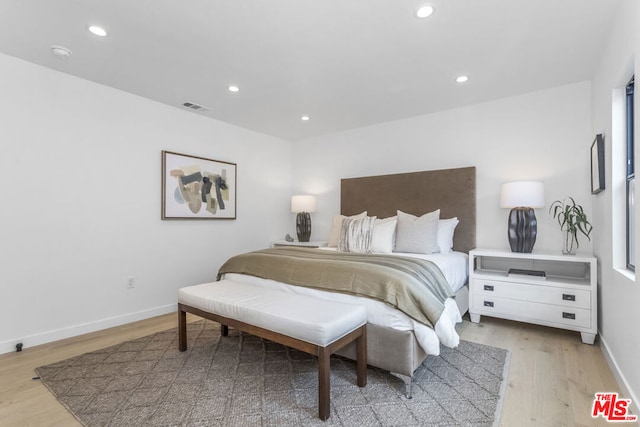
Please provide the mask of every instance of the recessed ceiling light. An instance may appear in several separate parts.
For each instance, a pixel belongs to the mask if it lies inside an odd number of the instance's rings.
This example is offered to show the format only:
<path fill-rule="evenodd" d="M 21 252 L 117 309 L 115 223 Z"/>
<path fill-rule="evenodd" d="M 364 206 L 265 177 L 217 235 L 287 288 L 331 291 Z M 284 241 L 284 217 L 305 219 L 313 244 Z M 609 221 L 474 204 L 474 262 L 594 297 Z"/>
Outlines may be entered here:
<path fill-rule="evenodd" d="M 51 48 L 52 53 L 57 57 L 61 59 L 66 59 L 71 56 L 72 52 L 68 49 L 62 46 L 56 45 L 52 45 Z"/>
<path fill-rule="evenodd" d="M 301 116 L 301 120 L 304 121 L 308 121 L 310 120 L 310 116 L 306 115 L 302 115 L 304 116 Z"/>
<path fill-rule="evenodd" d="M 463 83 L 468 81 L 469 77 L 466 75 L 461 75 L 457 77 L 456 80 L 457 83 Z"/>
<path fill-rule="evenodd" d="M 91 32 L 91 33 L 97 36 L 103 37 L 107 36 L 107 31 L 103 28 L 99 26 L 93 25 L 91 25 L 86 28 Z"/>
<path fill-rule="evenodd" d="M 418 8 L 416 12 L 416 16 L 419 18 L 426 18 L 430 16 L 434 13 L 435 9 L 434 5 L 430 5 L 426 4 Z"/>
<path fill-rule="evenodd" d="M 239 92 L 239 87 L 234 85 L 230 85 L 228 88 L 229 91 L 232 92 Z"/>

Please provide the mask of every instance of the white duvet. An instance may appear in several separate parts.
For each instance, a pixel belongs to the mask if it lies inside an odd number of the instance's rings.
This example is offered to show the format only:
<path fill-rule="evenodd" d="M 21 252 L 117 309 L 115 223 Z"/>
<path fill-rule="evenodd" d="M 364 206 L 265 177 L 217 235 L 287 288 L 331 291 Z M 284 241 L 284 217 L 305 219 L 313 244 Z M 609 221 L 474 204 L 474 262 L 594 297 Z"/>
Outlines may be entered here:
<path fill-rule="evenodd" d="M 360 304 L 366 306 L 368 322 L 374 324 L 401 330 L 413 330 L 417 340 L 423 349 L 429 354 L 436 355 L 440 354 L 440 343 L 448 347 L 456 347 L 459 342 L 459 337 L 455 329 L 455 324 L 463 320 L 454 299 L 448 299 L 445 304 L 445 310 L 433 329 L 414 320 L 400 311 L 382 302 L 368 298 L 297 286 L 293 286 L 272 280 L 234 273 L 225 274 L 226 279 L 249 284 L 258 284 L 283 291 L 313 296 L 321 299 Z M 414 254 L 395 254 L 397 255 L 417 257 L 433 261 L 440 268 L 455 292 L 466 284 L 468 267 L 466 254 L 458 252 L 447 254 L 418 255 Z"/>

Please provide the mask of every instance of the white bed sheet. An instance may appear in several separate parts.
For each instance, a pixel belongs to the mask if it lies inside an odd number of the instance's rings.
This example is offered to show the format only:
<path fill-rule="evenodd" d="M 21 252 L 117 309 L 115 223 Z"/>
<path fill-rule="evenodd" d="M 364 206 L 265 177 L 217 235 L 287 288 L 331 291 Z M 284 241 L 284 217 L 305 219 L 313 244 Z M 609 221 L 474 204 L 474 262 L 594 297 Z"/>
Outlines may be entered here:
<path fill-rule="evenodd" d="M 450 285 L 454 293 L 461 289 L 467 283 L 468 277 L 468 254 L 461 252 L 453 251 L 445 254 L 443 253 L 423 254 L 394 252 L 386 255 L 403 256 L 428 260 L 434 262 L 440 269 Z M 336 247 L 323 247 L 319 249 L 331 251 L 337 251 Z"/>
<path fill-rule="evenodd" d="M 394 253 L 394 255 L 404 256 L 423 259 L 432 261 L 438 266 L 449 283 L 454 293 L 461 289 L 468 282 L 468 254 L 454 251 L 446 254 L 439 253 L 429 254 L 399 253 Z"/>
<path fill-rule="evenodd" d="M 401 330 L 413 330 L 417 340 L 423 349 L 429 354 L 436 355 L 440 354 L 440 343 L 448 347 L 456 347 L 459 343 L 459 337 L 455 329 L 455 324 L 463 320 L 454 299 L 448 299 L 445 303 L 445 310 L 433 329 L 414 320 L 402 312 L 382 302 L 368 298 L 297 286 L 293 286 L 272 280 L 233 273 L 225 274 L 226 279 L 249 284 L 259 284 L 284 291 L 312 296 L 327 300 L 360 304 L 366 306 L 368 322 L 374 324 Z M 436 263 L 450 282 L 454 282 L 457 287 L 456 291 L 466 283 L 467 259 L 467 255 L 459 252 L 454 252 L 450 254 L 438 254 L 424 255 L 395 253 L 401 255 L 429 259 Z M 464 269 L 460 270 L 460 260 L 464 261 Z"/>

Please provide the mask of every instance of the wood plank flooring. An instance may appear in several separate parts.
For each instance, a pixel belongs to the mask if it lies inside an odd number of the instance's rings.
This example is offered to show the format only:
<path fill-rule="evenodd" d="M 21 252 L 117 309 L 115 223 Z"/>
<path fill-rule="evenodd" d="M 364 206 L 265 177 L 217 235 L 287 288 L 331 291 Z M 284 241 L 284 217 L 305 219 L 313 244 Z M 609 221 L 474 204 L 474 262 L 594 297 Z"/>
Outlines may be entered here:
<path fill-rule="evenodd" d="M 607 391 L 620 393 L 619 387 L 597 342 L 593 345 L 582 344 L 579 333 L 517 322 L 483 317 L 480 323 L 476 324 L 466 321 L 457 328 L 461 337 L 466 340 L 509 349 L 511 353 L 511 357 L 508 381 L 501 419 L 501 426 L 601 426 L 607 423 L 602 418 L 596 419 L 591 418 L 591 408 L 595 392 Z"/>
<path fill-rule="evenodd" d="M 501 426 L 594 426 L 606 424 L 602 418 L 595 420 L 591 418 L 590 413 L 595 391 L 621 392 L 598 345 L 582 345 L 579 333 L 484 317 L 478 325 L 466 320 L 457 327 L 462 339 L 509 349 L 511 354 L 508 382 L 501 418 Z M 40 382 L 32 379 L 36 367 L 177 326 L 177 314 L 170 314 L 118 327 L 31 348 L 25 348 L 22 352 L 0 355 L 0 426 L 76 426 L 80 425 Z"/>

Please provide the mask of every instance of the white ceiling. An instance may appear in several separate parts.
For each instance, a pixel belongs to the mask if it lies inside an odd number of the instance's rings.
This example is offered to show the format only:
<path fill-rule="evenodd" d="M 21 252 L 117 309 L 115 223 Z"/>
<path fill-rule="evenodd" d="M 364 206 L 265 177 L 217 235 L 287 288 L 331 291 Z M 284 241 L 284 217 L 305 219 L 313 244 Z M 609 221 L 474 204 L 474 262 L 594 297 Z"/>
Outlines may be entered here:
<path fill-rule="evenodd" d="M 607 39 L 619 0 L 270 0 L 0 0 L 0 52 L 180 108 L 187 101 L 211 108 L 200 114 L 287 140 L 295 140 L 456 107 L 590 79 Z M 436 14 L 422 21 L 414 16 L 415 10 L 424 3 L 435 4 Z M 65 61 L 51 54 L 51 45 L 62 45 L 74 53 Z M 101 24 L 110 34 L 101 39 L 86 31 L 87 24 Z M 455 76 L 468 73 L 470 80 L 464 84 L 455 84 Z M 236 94 L 226 90 L 231 83 L 241 87 Z M 312 117 L 307 123 L 299 119 L 304 113 Z"/>

